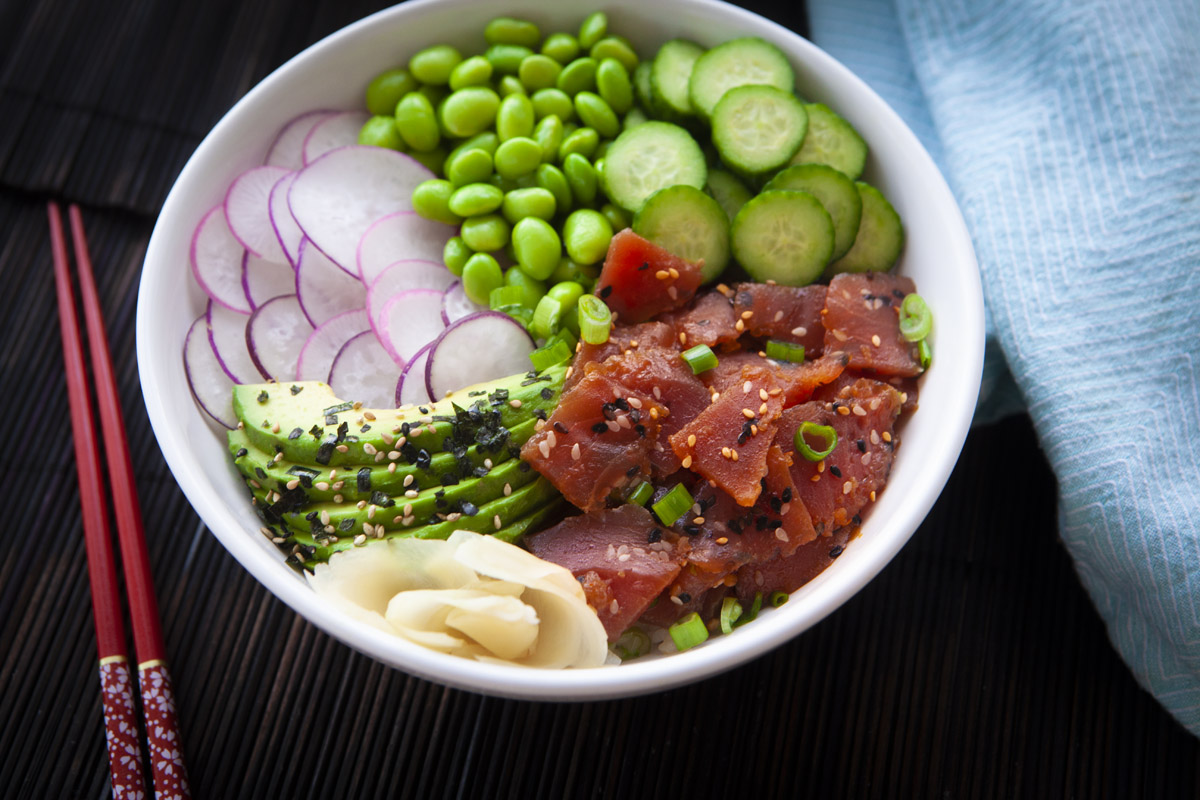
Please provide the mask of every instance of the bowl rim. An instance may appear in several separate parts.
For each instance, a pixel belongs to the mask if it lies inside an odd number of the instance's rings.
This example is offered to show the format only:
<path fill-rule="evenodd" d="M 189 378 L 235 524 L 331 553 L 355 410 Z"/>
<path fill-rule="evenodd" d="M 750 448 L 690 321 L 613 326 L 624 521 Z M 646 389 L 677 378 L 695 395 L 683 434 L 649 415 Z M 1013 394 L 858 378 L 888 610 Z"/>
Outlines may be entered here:
<path fill-rule="evenodd" d="M 611 667 L 551 671 L 518 666 L 487 664 L 429 651 L 360 622 L 321 602 L 307 584 L 281 565 L 281 558 L 260 546 L 219 497 L 211 481 L 190 458 L 187 432 L 172 416 L 166 400 L 176 390 L 159 364 L 151 297 L 166 288 L 165 266 L 179 259 L 168 252 L 168 227 L 187 190 L 236 119 L 263 99 L 302 64 L 344 46 L 374 26 L 418 16 L 432 8 L 468 7 L 473 15 L 504 0 L 411 0 L 356 21 L 311 45 L 268 75 L 227 111 L 192 154 L 166 198 L 147 248 L 139 290 L 136 324 L 137 355 L 144 402 L 155 435 L 170 470 L 197 514 L 233 557 L 277 598 L 327 633 L 375 659 L 437 683 L 491 695 L 535 700 L 574 701 L 629 697 L 675 687 L 712 676 L 745 663 L 799 635 L 845 603 L 885 567 L 916 530 L 945 486 L 969 430 L 982 376 L 984 341 L 984 307 L 978 265 L 963 216 L 942 174 L 915 135 L 890 106 L 861 79 L 813 43 L 773 21 L 717 0 L 680 0 L 690 9 L 728 22 L 737 35 L 762 35 L 781 44 L 792 62 L 800 59 L 812 70 L 847 85 L 868 102 L 904 149 L 912 152 L 929 183 L 924 189 L 942 205 L 944 237 L 938 246 L 960 269 L 965 291 L 959 300 L 967 317 L 979 324 L 953 332 L 959 354 L 948 400 L 952 414 L 939 420 L 940 434 L 925 453 L 927 468 L 917 477 L 917 494 L 902 504 L 901 513 L 887 520 L 889 534 L 842 570 L 827 569 L 799 591 L 817 595 L 801 613 L 785 608 L 765 614 L 756 624 L 739 629 L 738 637 L 719 637 L 688 652 Z M 645 5 L 629 0 L 608 0 L 595 6 L 611 11 Z"/>

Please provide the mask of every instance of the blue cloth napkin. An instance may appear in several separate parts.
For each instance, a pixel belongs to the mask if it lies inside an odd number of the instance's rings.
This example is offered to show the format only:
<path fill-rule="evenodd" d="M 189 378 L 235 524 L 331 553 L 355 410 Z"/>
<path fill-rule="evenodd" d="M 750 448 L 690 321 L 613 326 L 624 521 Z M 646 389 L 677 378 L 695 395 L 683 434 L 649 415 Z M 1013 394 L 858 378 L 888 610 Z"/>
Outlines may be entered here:
<path fill-rule="evenodd" d="M 863 78 L 902 115 L 939 162 L 962 208 L 977 251 L 990 320 L 984 384 L 976 421 L 990 420 L 1024 406 L 1059 482 L 1060 533 L 1117 649 L 1142 684 L 1189 730 L 1200 736 L 1200 4 L 1193 0 L 808 0 L 813 40 Z"/>

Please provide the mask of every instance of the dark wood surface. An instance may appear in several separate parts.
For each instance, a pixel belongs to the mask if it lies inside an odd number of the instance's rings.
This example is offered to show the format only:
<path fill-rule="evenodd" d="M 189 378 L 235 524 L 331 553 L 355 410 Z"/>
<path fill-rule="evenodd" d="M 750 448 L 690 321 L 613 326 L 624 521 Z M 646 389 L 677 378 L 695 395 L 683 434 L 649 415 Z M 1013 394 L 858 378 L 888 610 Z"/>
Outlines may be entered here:
<path fill-rule="evenodd" d="M 145 417 L 137 376 L 133 326 L 140 265 L 159 205 L 190 152 L 225 110 L 258 80 L 301 48 L 384 3 L 265 0 L 0 0 L 0 373 L 6 434 L 0 472 L 13 516 L 0 541 L 0 796 L 19 798 L 88 798 L 109 796 L 90 607 L 43 203 L 50 197 L 83 203 L 130 436 L 193 785 L 198 797 L 625 797 L 629 796 L 1194 798 L 1200 795 L 1200 747 L 1137 684 L 1115 653 L 1056 536 L 1055 485 L 1026 417 L 975 430 L 940 501 L 910 543 L 880 576 L 828 620 L 769 655 L 717 678 L 651 697 L 599 703 L 549 704 L 500 700 L 444 688 L 377 664 L 314 629 L 255 583 L 204 528 L 167 471 Z M 805 29 L 802 8 L 747 4 L 796 30 Z"/>

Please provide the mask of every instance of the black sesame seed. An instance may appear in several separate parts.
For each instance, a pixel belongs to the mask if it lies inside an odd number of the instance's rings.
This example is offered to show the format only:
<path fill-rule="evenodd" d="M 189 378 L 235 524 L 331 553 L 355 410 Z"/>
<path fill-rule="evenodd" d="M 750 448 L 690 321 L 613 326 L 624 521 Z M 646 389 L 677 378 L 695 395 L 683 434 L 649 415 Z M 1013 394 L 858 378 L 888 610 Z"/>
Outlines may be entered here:
<path fill-rule="evenodd" d="M 417 454 L 416 459 L 416 466 L 422 469 L 428 469 L 431 465 L 431 455 L 426 449 L 420 449 Z"/>
<path fill-rule="evenodd" d="M 646 430 L 645 426 L 641 424 L 634 425 L 634 431 L 638 434 L 639 438 L 645 438 L 646 434 Z"/>
<path fill-rule="evenodd" d="M 241 448 L 235 453 L 235 458 L 242 458 L 248 454 L 248 450 L 245 448 Z"/>
<path fill-rule="evenodd" d="M 698 525 L 688 523 L 684 525 L 683 528 L 684 533 L 693 537 L 699 535 L 702 531 Z"/>
<path fill-rule="evenodd" d="M 303 430 L 299 427 L 295 427 L 288 435 L 288 439 L 293 440 L 297 439 L 303 434 Z"/>
<path fill-rule="evenodd" d="M 638 267 L 636 271 L 644 271 L 650 268 L 650 264 L 647 262 L 643 262 L 643 264 Z"/>
<path fill-rule="evenodd" d="M 781 513 L 782 503 L 781 499 L 777 497 L 770 497 L 768 501 L 770 507 L 776 514 Z"/>
<path fill-rule="evenodd" d="M 857 526 L 861 524 L 861 518 L 859 514 L 855 514 L 852 519 L 852 524 Z"/>
<path fill-rule="evenodd" d="M 791 489 L 793 488 L 789 487 L 785 488 L 781 495 L 781 499 L 783 503 L 787 503 L 791 502 L 793 494 Z"/>
<path fill-rule="evenodd" d="M 623 411 L 629 411 L 631 407 L 626 399 L 620 397 L 614 398 L 613 404 L 615 407 Z"/>
<path fill-rule="evenodd" d="M 829 556 L 831 559 L 835 559 L 841 555 L 844 550 L 843 546 L 839 545 L 832 548 L 829 552 Z"/>
<path fill-rule="evenodd" d="M 692 599 L 690 594 L 685 592 L 681 592 L 678 596 L 679 600 L 683 603 L 689 603 Z"/>
<path fill-rule="evenodd" d="M 602 434 L 608 431 L 608 427 L 605 423 L 601 422 L 593 425 L 591 429 L 594 433 Z"/>
<path fill-rule="evenodd" d="M 612 292 L 614 288 L 610 285 L 602 288 L 598 291 L 598 294 L 602 299 L 606 299 Z"/>
<path fill-rule="evenodd" d="M 861 439 L 856 440 L 856 446 L 861 454 L 866 452 L 866 445 L 865 440 Z"/>
<path fill-rule="evenodd" d="M 461 509 L 462 513 L 468 516 L 476 516 L 479 512 L 478 507 L 472 503 L 464 500 L 461 505 Z"/>
<path fill-rule="evenodd" d="M 626 472 L 626 477 L 632 477 L 640 472 L 640 467 L 637 465 L 632 465 Z"/>
<path fill-rule="evenodd" d="M 834 476 L 839 478 L 842 477 L 842 473 L 840 469 L 836 466 L 830 466 L 829 470 Z"/>
<path fill-rule="evenodd" d="M 783 524 L 781 520 L 777 519 L 769 521 L 767 525 L 767 529 L 773 530 L 781 528 Z"/>
<path fill-rule="evenodd" d="M 648 535 L 648 543 L 654 543 L 660 541 L 662 537 L 662 530 L 656 527 L 651 529 Z"/>

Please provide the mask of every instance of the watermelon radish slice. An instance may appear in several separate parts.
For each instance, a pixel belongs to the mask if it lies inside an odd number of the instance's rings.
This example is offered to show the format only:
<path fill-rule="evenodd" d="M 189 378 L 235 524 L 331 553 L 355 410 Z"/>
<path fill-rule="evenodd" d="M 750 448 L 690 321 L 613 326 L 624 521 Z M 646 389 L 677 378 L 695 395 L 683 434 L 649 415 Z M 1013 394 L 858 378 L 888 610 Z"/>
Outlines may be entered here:
<path fill-rule="evenodd" d="M 227 221 L 233 234 L 248 251 L 266 260 L 283 263 L 288 260 L 276 234 L 270 215 L 269 197 L 276 183 L 290 171 L 279 166 L 262 166 L 248 170 L 235 178 L 227 190 L 224 203 Z"/>
<path fill-rule="evenodd" d="M 414 405 L 430 402 L 430 398 L 425 380 L 429 355 L 432 349 L 432 342 L 420 348 L 405 365 L 395 388 L 395 403 L 397 407 L 404 405 Z"/>
<path fill-rule="evenodd" d="M 519 322 L 502 313 L 486 311 L 465 317 L 448 326 L 433 344 L 426 369 L 427 389 L 430 397 L 436 399 L 464 386 L 498 379 L 530 370 L 529 356 L 535 348 L 534 340 Z"/>
<path fill-rule="evenodd" d="M 314 329 L 302 310 L 296 295 L 285 295 L 271 299 L 253 312 L 247 325 L 246 337 L 251 357 L 263 378 L 281 381 L 294 380 L 300 352 L 308 337 Z"/>
<path fill-rule="evenodd" d="M 442 292 L 455 282 L 453 275 L 441 265 L 431 262 L 416 260 L 406 260 L 394 263 L 381 273 L 368 289 L 366 297 L 366 308 L 371 319 L 381 319 L 384 305 L 398 292 L 413 289 L 431 289 Z"/>
<path fill-rule="evenodd" d="M 445 325 L 449 325 L 469 315 L 488 310 L 486 307 L 476 304 L 467 297 L 460 281 L 456 281 L 444 291 L 441 313 Z"/>
<path fill-rule="evenodd" d="M 238 384 L 258 382 L 261 378 L 257 368 L 251 358 L 247 347 L 246 332 L 249 316 L 241 313 L 231 311 L 209 300 L 206 312 L 206 320 L 211 347 L 222 367 L 233 382 Z"/>
<path fill-rule="evenodd" d="M 287 193 L 297 174 L 296 172 L 289 172 L 280 178 L 271 190 L 268 200 L 270 220 L 276 237 L 287 259 L 293 266 L 298 263 L 300 245 L 304 238 L 303 232 L 292 216 L 287 203 Z"/>
<path fill-rule="evenodd" d="M 296 380 L 328 382 L 332 366 L 343 346 L 351 339 L 362 333 L 370 330 L 365 310 L 357 309 L 335 316 L 314 329 L 305 342 L 298 356 L 296 375 Z"/>
<path fill-rule="evenodd" d="M 303 113 L 285 124 L 270 147 L 263 164 L 280 166 L 293 170 L 298 170 L 304 166 L 303 153 L 304 141 L 315 125 L 339 112 L 332 110 L 317 110 Z"/>
<path fill-rule="evenodd" d="M 243 276 L 243 288 L 252 308 L 256 308 L 275 296 L 295 293 L 295 271 L 290 264 L 267 261 L 247 252 L 244 257 Z"/>
<path fill-rule="evenodd" d="M 343 146 L 357 144 L 360 131 L 371 116 L 365 112 L 351 111 L 333 113 L 316 123 L 305 138 L 302 148 L 304 164 L 309 164 L 326 153 Z"/>
<path fill-rule="evenodd" d="M 238 422 L 232 407 L 232 394 L 233 382 L 222 367 L 211 345 L 207 330 L 206 315 L 201 315 L 192 324 L 185 339 L 183 353 L 185 370 L 189 386 L 195 399 L 205 413 L 226 428 L 234 428 Z"/>
<path fill-rule="evenodd" d="M 316 247 L 306 240 L 301 245 L 295 279 L 296 291 L 305 314 L 313 325 L 317 326 L 338 314 L 366 306 L 366 293 L 360 281 L 343 270 Z"/>
<path fill-rule="evenodd" d="M 357 246 L 356 259 L 356 268 L 365 285 L 370 286 L 380 273 L 399 258 L 428 260 L 437 264 L 450 278 L 445 285 L 454 279 L 442 263 L 444 249 L 448 240 L 455 235 L 456 229 L 452 226 L 426 219 L 412 211 L 402 211 L 383 216 L 371 224 L 364 233 Z"/>
<path fill-rule="evenodd" d="M 315 160 L 299 173 L 288 192 L 288 203 L 295 219 L 309 240 L 342 268 L 356 273 L 358 242 L 374 222 L 385 215 L 401 210 L 411 210 L 411 194 L 415 185 L 433 177 L 433 173 L 411 157 L 385 148 L 355 145 L 336 149 Z"/>
<path fill-rule="evenodd" d="M 444 329 L 440 311 L 443 292 L 429 289 L 410 289 L 398 292 L 391 296 L 384 305 L 378 318 L 372 321 L 372 325 L 382 344 L 399 364 L 413 359 L 419 349 L 436 338 Z"/>
<path fill-rule="evenodd" d="M 328 382 L 336 397 L 359 402 L 370 408 L 388 408 L 393 406 L 400 369 L 370 330 L 353 337 L 341 349 L 333 362 Z"/>
<path fill-rule="evenodd" d="M 194 232 L 190 249 L 190 264 L 194 277 L 207 295 L 217 303 L 231 310 L 247 314 L 253 311 L 242 285 L 243 257 L 245 251 L 242 245 L 234 236 L 227 223 L 223 204 L 215 207 L 205 214 Z"/>

